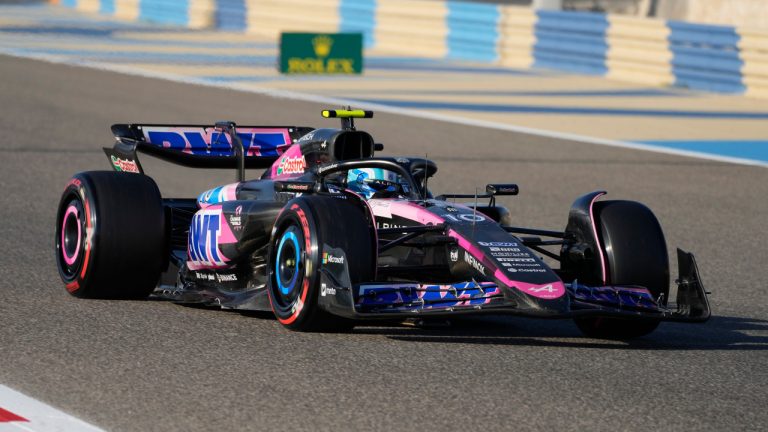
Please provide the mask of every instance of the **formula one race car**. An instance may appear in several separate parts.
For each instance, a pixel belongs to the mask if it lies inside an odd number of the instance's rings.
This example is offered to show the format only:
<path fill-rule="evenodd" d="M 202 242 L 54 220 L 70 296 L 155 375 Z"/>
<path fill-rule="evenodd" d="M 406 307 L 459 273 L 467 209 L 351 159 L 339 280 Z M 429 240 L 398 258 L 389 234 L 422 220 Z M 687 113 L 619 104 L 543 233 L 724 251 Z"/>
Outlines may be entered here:
<path fill-rule="evenodd" d="M 515 227 L 509 212 L 494 202 L 497 196 L 518 194 L 515 184 L 488 184 L 484 194 L 433 196 L 426 185 L 438 168 L 431 160 L 415 157 L 377 157 L 373 153 L 384 149 L 366 132 L 355 130 L 354 119 L 374 116 L 369 110 L 326 110 L 322 116 L 341 118 L 341 128 L 242 126 L 222 121 L 213 126 L 116 124 L 111 127 L 117 141 L 113 148 L 104 148 L 114 170 L 77 173 L 66 186 L 58 208 L 55 239 L 57 267 L 69 293 L 89 298 L 142 298 L 152 295 L 182 303 L 201 303 L 230 309 L 271 310 L 284 327 L 305 331 L 340 331 L 368 319 L 406 319 L 489 313 L 548 318 L 573 318 L 582 332 L 593 337 L 628 338 L 651 333 L 661 321 L 704 322 L 711 314 L 693 255 L 677 249 L 679 273 L 675 306 L 669 303 L 669 264 L 665 239 L 657 219 L 645 205 L 630 201 L 597 201 L 605 192 L 591 192 L 574 200 L 564 232 Z M 142 172 L 137 150 L 186 167 L 236 168 L 240 181 L 210 189 L 195 199 L 162 198 L 156 183 Z M 245 168 L 267 168 L 260 179 L 245 181 Z M 560 265 L 553 269 L 543 260 L 544 255 Z"/>

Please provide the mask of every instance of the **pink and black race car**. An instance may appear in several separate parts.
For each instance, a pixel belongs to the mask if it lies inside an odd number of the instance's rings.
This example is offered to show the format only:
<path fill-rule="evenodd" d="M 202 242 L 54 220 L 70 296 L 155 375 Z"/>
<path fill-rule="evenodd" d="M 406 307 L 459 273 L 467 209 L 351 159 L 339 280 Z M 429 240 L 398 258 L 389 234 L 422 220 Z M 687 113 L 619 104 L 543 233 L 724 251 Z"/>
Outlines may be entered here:
<path fill-rule="evenodd" d="M 662 321 L 704 322 L 711 314 L 693 255 L 678 249 L 679 275 L 674 306 L 669 300 L 669 264 L 665 239 L 657 219 L 647 207 L 634 201 L 599 201 L 605 191 L 591 192 L 574 200 L 564 232 L 516 227 L 508 211 L 494 202 L 498 195 L 517 195 L 515 184 L 489 184 L 483 194 L 433 196 L 426 186 L 438 169 L 432 161 L 417 157 L 377 157 L 374 153 L 384 149 L 368 133 L 354 129 L 354 118 L 372 118 L 370 110 L 326 110 L 323 116 L 341 118 L 341 128 L 238 126 L 229 121 L 210 126 L 186 126 L 119 124 L 111 126 L 117 141 L 113 148 L 104 149 L 115 171 L 92 171 L 76 174 L 66 186 L 58 210 L 55 239 L 58 269 L 69 293 L 89 298 L 143 298 L 152 295 L 183 303 L 203 303 L 229 309 L 271 310 L 285 328 L 307 331 L 339 331 L 364 320 L 448 317 L 463 314 L 510 314 L 546 318 L 573 318 L 585 335 L 624 339 L 649 334 Z M 189 167 L 237 168 L 238 182 L 210 189 L 196 198 L 163 198 L 155 182 L 143 173 L 137 150 Z M 267 168 L 258 180 L 245 180 L 245 168 Z"/>

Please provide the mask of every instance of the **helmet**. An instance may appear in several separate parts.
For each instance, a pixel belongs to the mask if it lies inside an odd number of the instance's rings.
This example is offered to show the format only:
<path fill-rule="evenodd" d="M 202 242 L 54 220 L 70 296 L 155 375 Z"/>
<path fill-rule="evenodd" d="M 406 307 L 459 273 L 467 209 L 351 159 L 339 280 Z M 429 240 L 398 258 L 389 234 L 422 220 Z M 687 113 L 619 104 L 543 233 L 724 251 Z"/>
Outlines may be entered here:
<path fill-rule="evenodd" d="M 400 195 L 407 193 L 407 184 L 398 173 L 386 169 L 378 168 L 349 169 L 347 176 L 347 187 L 351 190 L 361 195 L 368 200 L 378 193 L 378 197 L 388 197 Z"/>

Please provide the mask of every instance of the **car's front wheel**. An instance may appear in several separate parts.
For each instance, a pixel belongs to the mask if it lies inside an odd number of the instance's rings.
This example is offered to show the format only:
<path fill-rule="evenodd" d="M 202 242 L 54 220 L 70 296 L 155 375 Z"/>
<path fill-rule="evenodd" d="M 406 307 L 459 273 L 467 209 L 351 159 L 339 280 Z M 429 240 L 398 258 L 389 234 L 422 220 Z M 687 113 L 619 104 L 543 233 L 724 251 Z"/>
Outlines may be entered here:
<path fill-rule="evenodd" d="M 650 209 L 641 203 L 630 201 L 601 201 L 594 204 L 593 214 L 598 233 L 600 245 L 606 261 L 607 285 L 635 285 L 647 288 L 653 296 L 665 306 L 669 288 L 669 267 L 666 243 L 660 224 Z M 658 327 L 660 321 L 651 319 L 644 320 L 595 317 L 575 319 L 575 323 L 584 334 L 591 337 L 615 339 L 629 339 L 649 334 Z"/>
<path fill-rule="evenodd" d="M 352 321 L 330 314 L 318 305 L 321 283 L 319 270 L 322 264 L 322 252 L 325 245 L 344 251 L 347 257 L 346 264 L 352 284 L 373 279 L 375 268 L 375 245 L 369 221 L 360 206 L 347 200 L 324 196 L 308 196 L 291 200 L 279 215 L 275 224 L 269 256 L 268 294 L 273 312 L 280 323 L 289 329 L 301 331 L 342 331 L 352 329 Z"/>

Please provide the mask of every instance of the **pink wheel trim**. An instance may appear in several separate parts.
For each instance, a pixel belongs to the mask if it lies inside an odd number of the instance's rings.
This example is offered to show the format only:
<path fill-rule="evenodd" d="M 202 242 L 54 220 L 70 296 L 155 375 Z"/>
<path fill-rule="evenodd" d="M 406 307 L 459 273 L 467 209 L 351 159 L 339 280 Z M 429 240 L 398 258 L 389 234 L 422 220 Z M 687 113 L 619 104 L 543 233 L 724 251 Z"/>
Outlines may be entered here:
<path fill-rule="evenodd" d="M 81 238 L 81 227 L 79 222 L 79 218 L 77 213 L 77 209 L 74 205 L 70 205 L 66 211 L 62 221 L 61 234 L 61 249 L 64 260 L 67 265 L 72 265 L 76 260 L 79 254 Z M 68 256 L 65 244 L 65 232 L 68 219 L 73 214 L 77 221 L 77 244 L 73 256 Z"/>

